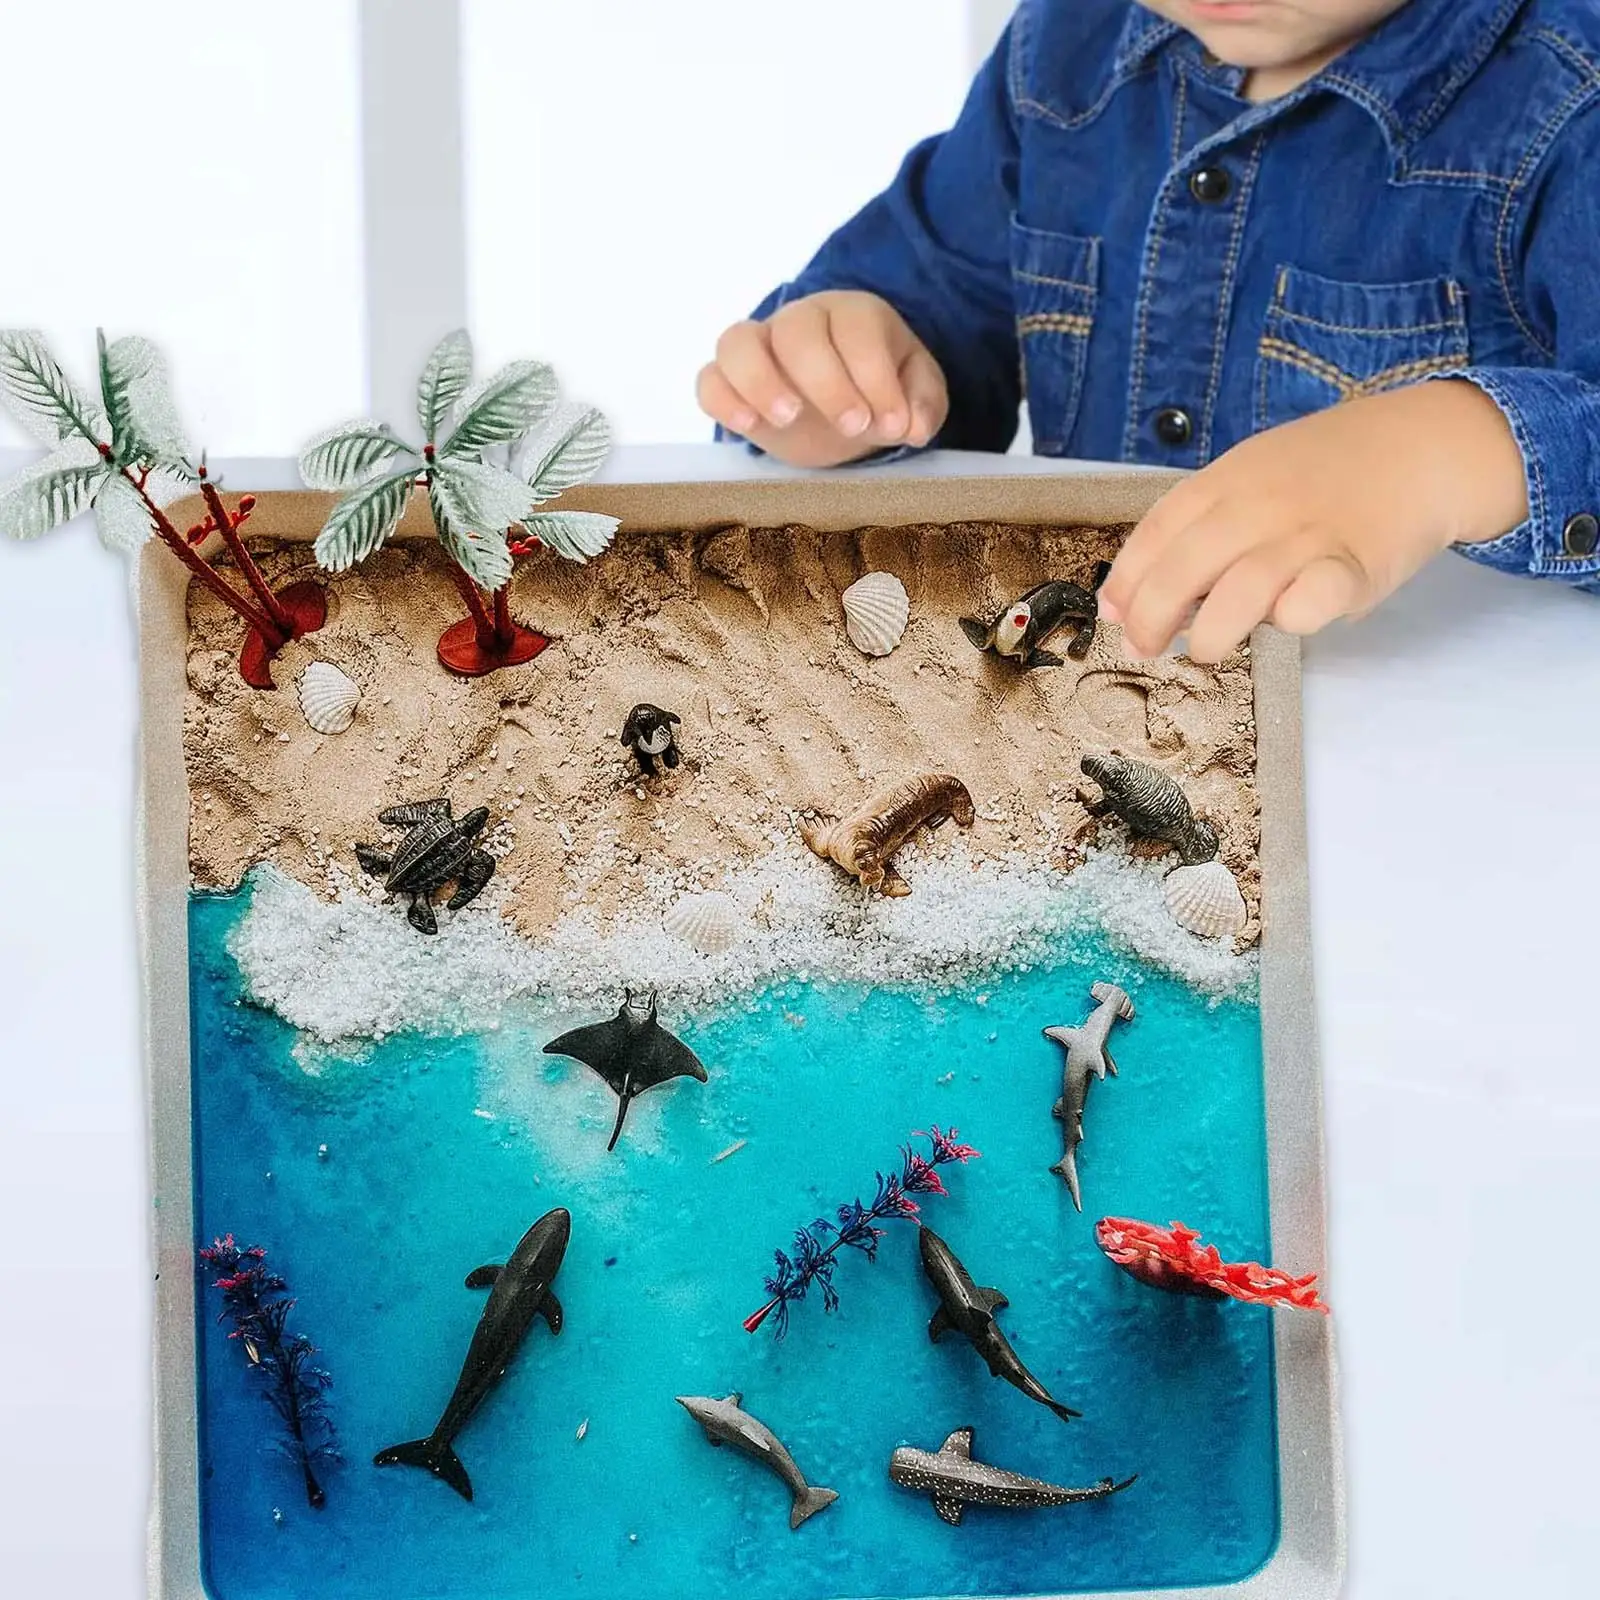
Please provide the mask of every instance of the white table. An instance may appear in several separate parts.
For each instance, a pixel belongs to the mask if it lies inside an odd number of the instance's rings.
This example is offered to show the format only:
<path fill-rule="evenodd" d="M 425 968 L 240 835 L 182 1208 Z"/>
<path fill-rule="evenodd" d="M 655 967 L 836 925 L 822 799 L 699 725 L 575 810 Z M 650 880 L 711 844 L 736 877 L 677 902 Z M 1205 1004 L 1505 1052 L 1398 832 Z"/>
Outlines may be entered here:
<path fill-rule="evenodd" d="M 1600 600 L 1483 573 L 1449 557 L 1369 621 L 1316 639 L 1307 650 L 1306 717 L 1316 968 L 1327 1086 L 1333 1262 L 1328 1287 L 1339 1317 L 1354 1600 L 1463 1600 L 1594 1595 L 1600 1582 L 1600 1299 L 1588 1230 L 1600 1212 L 1600 1084 L 1594 1003 L 1600 996 L 1600 849 L 1594 829 L 1600 769 Z M 125 574 L 84 528 L 0 555 L 0 1138 L 0 1587 L 12 1595 L 131 1600 L 142 1593 L 147 1485 L 148 1304 L 143 1093 L 138 1057 L 131 857 L 135 686 Z M 624 453 L 612 476 L 695 478 L 757 471 L 739 451 L 696 447 Z M 979 465 L 1007 470 L 1060 470 L 1008 457 Z M 973 470 L 969 458 L 922 463 L 917 470 Z"/>

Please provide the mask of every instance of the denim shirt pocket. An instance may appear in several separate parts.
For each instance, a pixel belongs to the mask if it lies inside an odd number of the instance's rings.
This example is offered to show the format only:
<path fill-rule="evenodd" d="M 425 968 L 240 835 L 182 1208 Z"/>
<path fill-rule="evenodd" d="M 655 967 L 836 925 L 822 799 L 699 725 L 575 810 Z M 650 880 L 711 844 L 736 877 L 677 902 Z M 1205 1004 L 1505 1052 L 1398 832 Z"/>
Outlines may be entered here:
<path fill-rule="evenodd" d="M 1280 266 L 1258 349 L 1254 429 L 1259 431 L 1326 408 L 1338 402 L 1414 382 L 1467 363 L 1469 348 L 1464 291 L 1456 279 L 1441 277 L 1401 283 L 1372 284 L 1334 281 L 1285 264 Z"/>
<path fill-rule="evenodd" d="M 1087 352 L 1094 321 L 1098 287 L 1100 240 L 1045 231 L 1024 225 L 1013 217 L 1010 230 L 1013 286 L 1022 381 L 1035 452 L 1046 455 L 1064 455 L 1076 421 L 1084 384 Z"/>

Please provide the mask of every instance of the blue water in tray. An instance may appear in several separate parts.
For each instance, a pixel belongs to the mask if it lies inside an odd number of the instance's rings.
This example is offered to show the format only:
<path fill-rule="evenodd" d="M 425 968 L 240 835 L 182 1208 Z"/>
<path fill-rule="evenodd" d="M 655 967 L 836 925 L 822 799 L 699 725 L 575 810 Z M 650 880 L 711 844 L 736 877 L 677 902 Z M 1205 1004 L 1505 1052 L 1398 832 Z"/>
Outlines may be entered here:
<path fill-rule="evenodd" d="M 214 1316 L 218 1296 L 202 1281 L 200 1384 L 203 1567 L 214 1599 L 563 1600 L 739 1595 L 741 1600 L 1033 1594 L 1238 1581 L 1269 1558 L 1279 1534 L 1270 1312 L 1156 1294 L 1114 1269 L 1096 1249 L 1091 1224 L 1104 1213 L 1200 1225 L 1227 1255 L 1270 1260 L 1259 1020 L 1254 1006 L 1207 1001 L 1082 935 L 1052 971 L 1007 977 L 959 999 L 791 985 L 680 1030 L 712 1073 L 706 1087 L 683 1079 L 637 1101 L 617 1153 L 603 1152 L 616 1102 L 586 1069 L 539 1054 L 558 1024 L 511 1021 L 495 1034 L 445 1039 L 398 1036 L 313 1078 L 294 1059 L 295 1031 L 247 1004 L 224 941 L 246 898 L 199 898 L 191 906 L 198 1243 L 225 1232 L 265 1246 L 300 1298 L 292 1321 L 321 1347 L 346 1460 L 326 1473 L 327 1508 L 310 1511 L 293 1468 L 266 1448 L 274 1421 Z M 1069 1426 L 994 1379 L 959 1336 L 932 1347 L 914 1226 L 892 1224 L 876 1265 L 852 1254 L 838 1270 L 842 1309 L 827 1316 L 817 1294 L 796 1308 L 787 1340 L 743 1332 L 771 1259 L 796 1226 L 871 1187 L 912 1129 L 957 1126 L 983 1159 L 946 1170 L 950 1199 L 929 1198 L 924 1213 L 976 1277 L 1009 1295 L 1002 1325 L 1043 1383 L 1086 1415 Z M 568 1320 L 559 1339 L 538 1322 L 509 1374 L 457 1443 L 477 1493 L 470 1506 L 425 1473 L 369 1464 L 380 1447 L 429 1432 L 452 1388 L 484 1300 L 462 1281 L 479 1264 L 503 1259 L 534 1219 L 558 1203 L 573 1212 L 573 1241 L 557 1286 Z M 960 1425 L 975 1427 L 977 1457 L 1063 1484 L 1140 1473 L 1139 1483 L 1111 1502 L 1030 1513 L 972 1510 L 958 1529 L 885 1476 L 890 1451 L 904 1441 L 933 1450 Z M 1077 1215 L 1057 1177 L 1060 1052 L 1040 1028 L 1081 1021 L 1096 978 L 1126 986 L 1139 1010 L 1113 1041 L 1121 1076 L 1094 1086 L 1081 1161 L 1086 1214 Z M 839 1503 L 791 1534 L 785 1488 L 750 1460 L 712 1449 L 673 1396 L 737 1391 Z"/>

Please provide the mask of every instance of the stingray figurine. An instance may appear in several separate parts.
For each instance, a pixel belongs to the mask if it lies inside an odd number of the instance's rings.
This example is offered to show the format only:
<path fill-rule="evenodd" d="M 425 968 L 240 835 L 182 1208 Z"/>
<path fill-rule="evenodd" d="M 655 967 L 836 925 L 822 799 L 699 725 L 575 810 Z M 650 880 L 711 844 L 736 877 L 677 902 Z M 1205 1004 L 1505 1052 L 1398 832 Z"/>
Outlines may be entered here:
<path fill-rule="evenodd" d="M 630 988 L 616 1016 L 608 1021 L 571 1030 L 545 1046 L 544 1053 L 569 1056 L 584 1063 L 603 1078 L 619 1098 L 617 1118 L 607 1149 L 615 1149 L 632 1100 L 642 1092 L 678 1076 L 688 1076 L 705 1083 L 708 1072 L 693 1052 L 658 1022 L 655 990 L 648 990 L 636 995 Z"/>

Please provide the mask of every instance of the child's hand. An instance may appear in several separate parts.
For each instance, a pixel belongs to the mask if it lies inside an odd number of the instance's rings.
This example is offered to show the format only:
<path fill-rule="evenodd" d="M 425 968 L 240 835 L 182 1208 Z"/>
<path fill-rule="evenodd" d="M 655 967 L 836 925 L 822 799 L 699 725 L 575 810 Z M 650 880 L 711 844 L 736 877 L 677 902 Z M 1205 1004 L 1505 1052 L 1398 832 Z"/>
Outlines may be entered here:
<path fill-rule="evenodd" d="M 1198 662 L 1218 662 L 1267 619 L 1291 634 L 1311 634 L 1339 617 L 1368 611 L 1453 542 L 1482 542 L 1510 532 L 1528 516 L 1523 462 L 1508 423 L 1492 400 L 1467 381 L 1443 380 L 1353 400 L 1247 439 L 1165 495 L 1132 533 L 1101 589 L 1101 616 L 1123 624 L 1128 655 L 1160 655 L 1187 623 L 1189 657 Z"/>
<path fill-rule="evenodd" d="M 945 380 L 937 362 L 893 307 L 877 295 L 858 291 L 825 291 L 787 303 L 764 322 L 742 322 L 728 329 L 718 342 L 716 360 L 699 373 L 698 398 L 702 409 L 719 423 L 790 465 L 817 467 L 838 465 L 898 444 L 925 445 L 944 423 L 949 406 Z"/>

